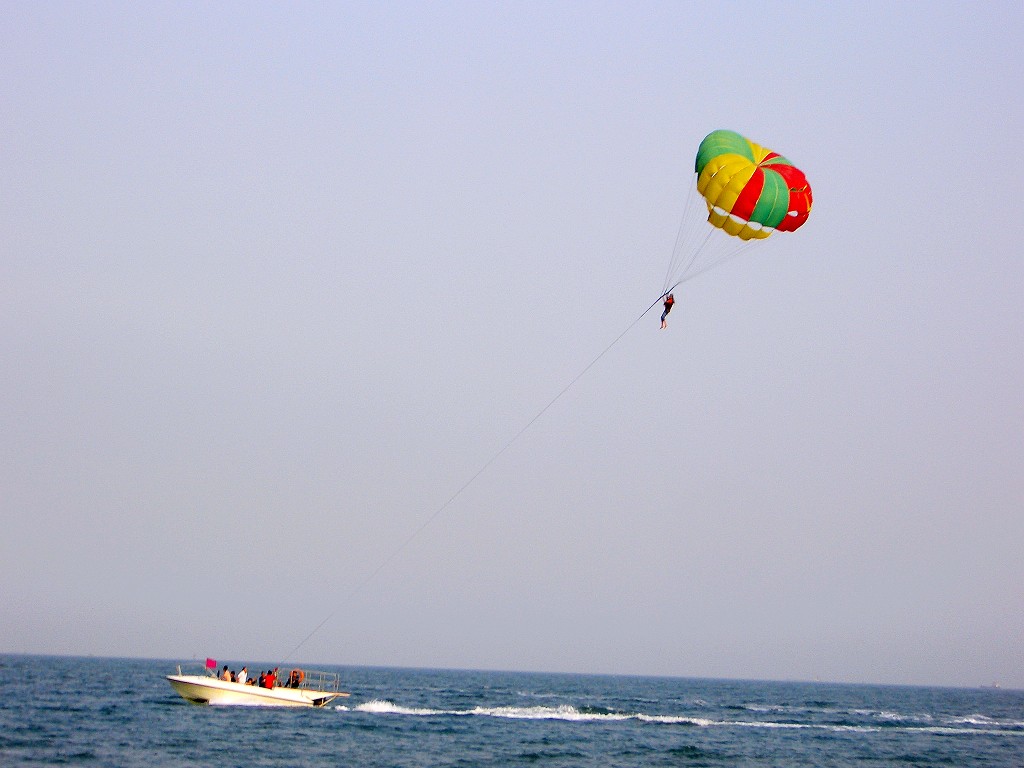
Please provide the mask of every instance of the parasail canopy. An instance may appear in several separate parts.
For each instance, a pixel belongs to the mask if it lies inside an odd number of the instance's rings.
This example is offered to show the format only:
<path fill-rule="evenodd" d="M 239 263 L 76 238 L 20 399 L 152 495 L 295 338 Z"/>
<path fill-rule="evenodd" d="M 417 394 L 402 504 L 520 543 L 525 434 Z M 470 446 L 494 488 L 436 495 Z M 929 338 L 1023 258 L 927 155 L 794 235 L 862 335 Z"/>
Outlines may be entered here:
<path fill-rule="evenodd" d="M 812 206 L 812 191 L 804 174 L 784 157 L 730 130 L 716 130 L 706 136 L 699 146 L 696 158 L 697 190 L 704 197 L 709 213 L 707 222 L 742 240 L 764 239 L 776 231 L 794 231 L 806 221 Z"/>

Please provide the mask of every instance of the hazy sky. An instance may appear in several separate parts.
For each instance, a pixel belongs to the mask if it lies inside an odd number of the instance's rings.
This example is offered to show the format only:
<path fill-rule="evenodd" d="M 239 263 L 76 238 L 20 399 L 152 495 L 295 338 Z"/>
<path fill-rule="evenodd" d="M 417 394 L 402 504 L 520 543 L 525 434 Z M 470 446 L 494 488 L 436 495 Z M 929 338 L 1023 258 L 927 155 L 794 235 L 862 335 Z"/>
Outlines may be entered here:
<path fill-rule="evenodd" d="M 3 1 L 0 43 L 0 651 L 279 661 L 328 615 L 333 617 L 298 652 L 300 662 L 615 673 L 1024 687 L 1024 268 L 1020 254 L 1024 166 L 1024 9 L 1019 2 L 963 3 L 39 3 Z M 728 127 L 788 156 L 809 175 L 816 203 L 808 223 L 682 286 L 666 332 L 652 311 L 396 557 L 395 551 L 659 296 L 702 136 Z"/>

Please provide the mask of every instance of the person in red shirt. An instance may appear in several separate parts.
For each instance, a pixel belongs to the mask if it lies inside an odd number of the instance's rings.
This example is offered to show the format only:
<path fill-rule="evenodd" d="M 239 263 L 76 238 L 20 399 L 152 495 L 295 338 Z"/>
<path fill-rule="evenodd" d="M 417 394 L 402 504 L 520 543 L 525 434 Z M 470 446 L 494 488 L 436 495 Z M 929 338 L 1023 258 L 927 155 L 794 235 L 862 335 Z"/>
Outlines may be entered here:
<path fill-rule="evenodd" d="M 661 329 L 665 329 L 667 326 L 667 317 L 671 310 L 675 302 L 673 294 L 669 293 L 664 300 L 664 310 L 661 316 Z"/>

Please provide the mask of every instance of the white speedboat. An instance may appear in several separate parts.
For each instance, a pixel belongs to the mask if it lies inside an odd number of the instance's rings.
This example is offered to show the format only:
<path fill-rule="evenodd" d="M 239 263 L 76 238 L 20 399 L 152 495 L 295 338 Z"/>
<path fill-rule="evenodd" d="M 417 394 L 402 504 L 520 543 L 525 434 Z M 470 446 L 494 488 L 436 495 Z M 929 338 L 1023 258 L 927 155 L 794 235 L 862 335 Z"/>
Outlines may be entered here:
<path fill-rule="evenodd" d="M 238 706 L 254 706 L 321 707 L 340 697 L 349 697 L 349 693 L 340 691 L 340 677 L 335 673 L 305 670 L 292 670 L 285 685 L 276 685 L 270 689 L 256 685 L 222 680 L 211 674 L 183 674 L 179 665 L 177 674 L 166 676 L 172 687 L 186 700 L 198 704 Z"/>

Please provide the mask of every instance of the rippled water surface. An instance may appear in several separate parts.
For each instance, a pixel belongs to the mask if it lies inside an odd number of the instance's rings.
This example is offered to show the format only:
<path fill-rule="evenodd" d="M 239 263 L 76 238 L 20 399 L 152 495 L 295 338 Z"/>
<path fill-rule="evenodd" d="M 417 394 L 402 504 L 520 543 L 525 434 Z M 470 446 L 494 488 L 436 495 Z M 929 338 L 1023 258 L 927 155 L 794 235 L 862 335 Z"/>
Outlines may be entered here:
<path fill-rule="evenodd" d="M 1024 691 L 950 689 L 373 668 L 336 668 L 352 696 L 335 707 L 299 710 L 249 707 L 205 707 L 187 704 L 163 678 L 176 670 L 174 662 L 60 657 L 0 656 L 0 765 L 249 766 L 831 766 L 1024 766 Z"/>

